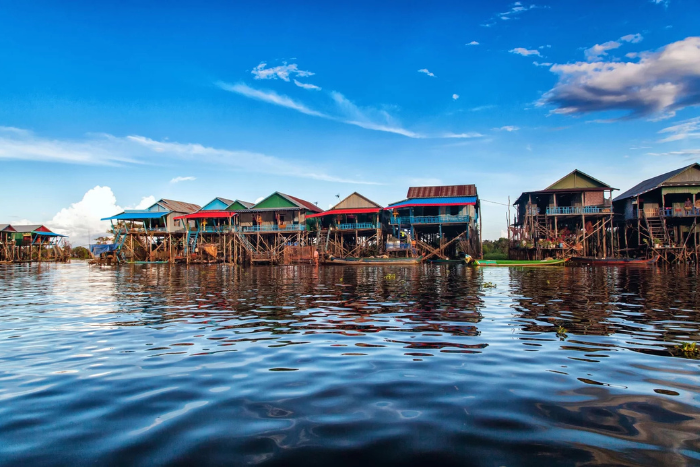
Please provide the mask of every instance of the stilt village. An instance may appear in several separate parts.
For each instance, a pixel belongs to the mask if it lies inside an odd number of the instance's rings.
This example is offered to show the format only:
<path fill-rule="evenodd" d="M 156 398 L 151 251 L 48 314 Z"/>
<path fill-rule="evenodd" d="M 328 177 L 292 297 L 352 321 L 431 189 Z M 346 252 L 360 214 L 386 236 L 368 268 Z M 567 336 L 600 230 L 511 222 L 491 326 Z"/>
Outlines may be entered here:
<path fill-rule="evenodd" d="M 449 262 L 482 257 L 481 230 L 481 205 L 476 186 L 470 185 L 410 187 L 404 200 L 382 206 L 355 191 L 325 212 L 315 204 L 291 195 L 275 192 L 256 203 L 218 197 L 201 206 L 185 202 L 162 199 L 146 209 L 104 214 L 111 223 L 112 243 L 89 245 L 93 264 L 139 263 L 206 263 L 219 262 L 245 264 L 333 263 L 337 264 Z M 700 247 L 697 221 L 700 216 L 700 164 L 695 163 L 643 181 L 615 196 L 616 188 L 577 169 L 544 188 L 522 193 L 513 204 L 515 215 L 508 227 L 509 255 L 510 260 L 543 261 L 576 258 L 602 259 L 619 258 L 652 259 L 665 263 L 697 263 Z M 0 224 L 0 262 L 61 262 L 70 260 L 70 247 L 66 237 L 43 225 Z"/>

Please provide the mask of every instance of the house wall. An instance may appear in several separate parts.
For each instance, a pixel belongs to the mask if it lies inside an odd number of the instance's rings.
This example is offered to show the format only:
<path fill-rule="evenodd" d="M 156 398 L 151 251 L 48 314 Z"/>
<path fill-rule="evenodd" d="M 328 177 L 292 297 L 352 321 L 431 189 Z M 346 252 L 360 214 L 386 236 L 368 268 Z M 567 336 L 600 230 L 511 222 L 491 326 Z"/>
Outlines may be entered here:
<path fill-rule="evenodd" d="M 209 203 L 202 208 L 201 210 L 222 210 L 227 209 L 228 205 L 222 201 L 218 199 L 214 199 Z"/>

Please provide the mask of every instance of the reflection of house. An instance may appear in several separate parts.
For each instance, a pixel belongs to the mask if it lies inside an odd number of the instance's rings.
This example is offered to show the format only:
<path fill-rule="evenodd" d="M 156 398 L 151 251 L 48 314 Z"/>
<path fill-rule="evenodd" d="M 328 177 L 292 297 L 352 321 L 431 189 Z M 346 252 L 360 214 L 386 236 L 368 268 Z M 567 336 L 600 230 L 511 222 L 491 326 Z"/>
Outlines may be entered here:
<path fill-rule="evenodd" d="M 11 238 L 14 244 L 14 251 L 12 254 L 14 261 L 67 261 L 70 256 L 69 251 L 66 251 L 65 235 L 55 233 L 45 226 L 37 224 L 38 225 L 14 225 L 8 226 L 12 229 Z"/>
<path fill-rule="evenodd" d="M 295 247 L 308 247 L 307 216 L 323 211 L 312 203 L 283 193 L 275 192 L 248 209 L 241 209 L 237 211 L 238 217 L 238 237 L 251 262 L 281 262 L 286 260 Z"/>
<path fill-rule="evenodd" d="M 359 194 L 354 192 L 327 211 L 315 214 L 308 215 L 306 219 L 314 219 L 315 223 L 314 228 L 317 234 L 317 245 L 321 251 L 335 257 L 359 257 L 375 255 L 380 253 L 382 242 L 382 216 L 385 212 L 380 205 Z"/>
<path fill-rule="evenodd" d="M 624 220 L 624 239 L 629 247 L 646 249 L 654 246 L 665 249 L 684 249 L 684 245 L 695 250 L 696 240 L 696 223 L 700 213 L 700 164 L 695 163 L 652 178 L 642 182 L 615 198 L 614 207 L 616 214 Z M 675 251 L 674 256 L 683 255 L 682 251 Z"/>
<path fill-rule="evenodd" d="M 115 247 L 121 260 L 131 259 L 141 261 L 159 261 L 172 260 L 174 256 L 182 253 L 183 242 L 173 243 L 173 234 L 184 234 L 186 230 L 182 220 L 176 220 L 176 218 L 199 210 L 200 206 L 194 204 L 165 199 L 161 199 L 146 209 L 142 210 L 126 210 L 119 214 L 101 220 L 111 220 Z"/>
<path fill-rule="evenodd" d="M 545 257 L 567 257 L 573 255 L 587 255 L 604 257 L 613 253 L 613 246 L 606 232 L 612 228 L 613 217 L 611 195 L 614 188 L 578 170 L 575 170 L 543 190 L 522 193 L 514 204 L 516 210 L 514 223 L 510 231 L 511 248 L 510 253 L 512 259 L 541 259 Z"/>
<path fill-rule="evenodd" d="M 425 259 L 434 258 L 445 259 L 465 254 L 477 257 L 481 256 L 480 241 L 479 218 L 480 205 L 475 185 L 458 185 L 452 186 L 412 187 L 408 189 L 407 199 L 390 205 L 386 208 L 391 214 L 389 221 L 393 237 L 387 241 L 387 251 L 399 249 L 408 249 L 423 255 Z"/>

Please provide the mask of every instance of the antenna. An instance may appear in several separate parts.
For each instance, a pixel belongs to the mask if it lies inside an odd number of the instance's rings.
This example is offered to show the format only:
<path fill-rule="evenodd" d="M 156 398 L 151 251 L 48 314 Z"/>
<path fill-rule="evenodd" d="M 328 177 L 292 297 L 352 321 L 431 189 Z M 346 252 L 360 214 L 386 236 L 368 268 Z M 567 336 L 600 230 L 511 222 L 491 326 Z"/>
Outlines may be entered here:
<path fill-rule="evenodd" d="M 339 199 L 340 198 L 340 194 L 336 194 L 335 196 Z"/>

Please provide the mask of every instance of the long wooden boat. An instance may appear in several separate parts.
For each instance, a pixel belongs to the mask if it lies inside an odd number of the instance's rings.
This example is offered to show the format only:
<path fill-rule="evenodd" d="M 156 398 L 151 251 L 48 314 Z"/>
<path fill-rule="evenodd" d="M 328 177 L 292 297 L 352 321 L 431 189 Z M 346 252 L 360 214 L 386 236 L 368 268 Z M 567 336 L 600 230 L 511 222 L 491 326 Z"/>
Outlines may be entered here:
<path fill-rule="evenodd" d="M 571 260 L 572 263 L 589 265 L 600 266 L 638 265 L 642 266 L 655 264 L 660 257 L 656 256 L 650 259 L 622 258 L 604 258 L 582 257 L 572 257 Z"/>
<path fill-rule="evenodd" d="M 421 257 L 407 258 L 356 258 L 352 257 L 340 258 L 336 258 L 332 257 L 326 260 L 325 264 L 347 265 L 413 265 L 420 264 L 422 260 L 422 255 Z"/>
<path fill-rule="evenodd" d="M 473 260 L 469 264 L 476 266 L 487 267 L 534 267 L 557 266 L 563 266 L 569 260 L 568 259 L 543 260 L 539 261 L 535 260 Z"/>

